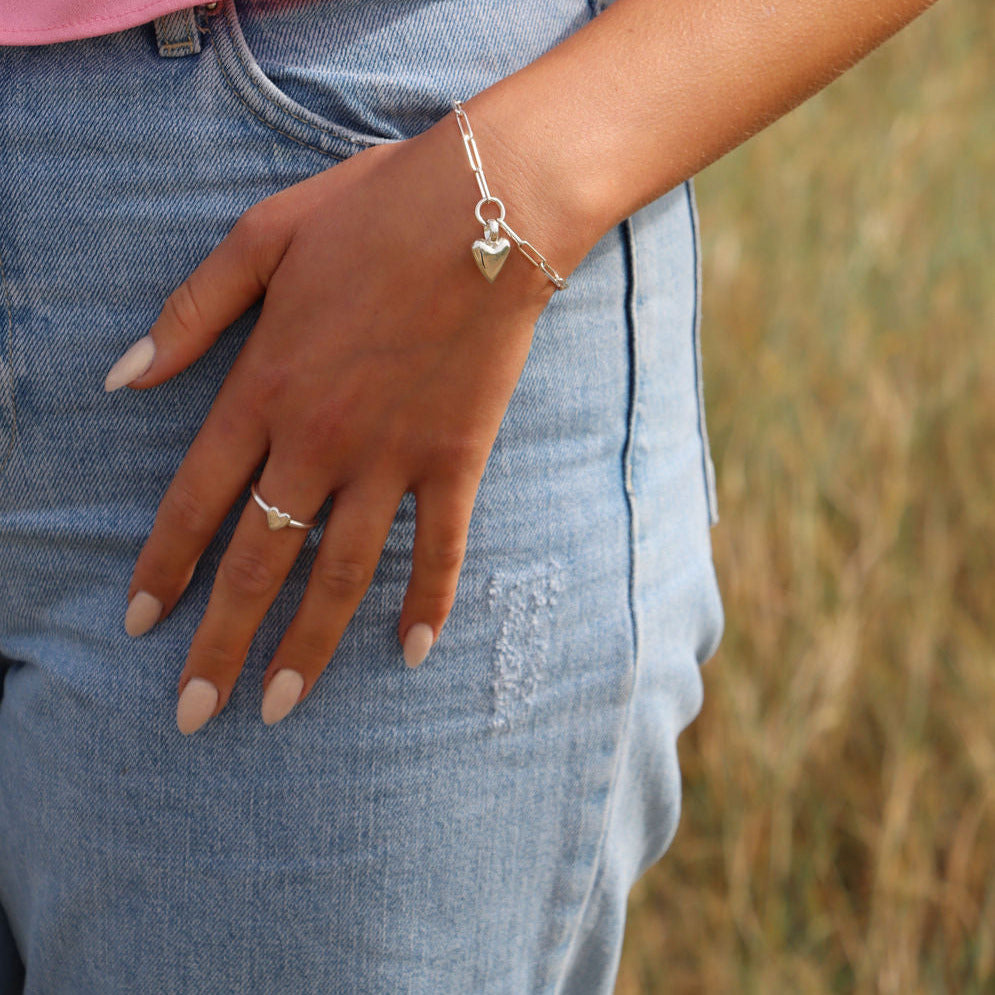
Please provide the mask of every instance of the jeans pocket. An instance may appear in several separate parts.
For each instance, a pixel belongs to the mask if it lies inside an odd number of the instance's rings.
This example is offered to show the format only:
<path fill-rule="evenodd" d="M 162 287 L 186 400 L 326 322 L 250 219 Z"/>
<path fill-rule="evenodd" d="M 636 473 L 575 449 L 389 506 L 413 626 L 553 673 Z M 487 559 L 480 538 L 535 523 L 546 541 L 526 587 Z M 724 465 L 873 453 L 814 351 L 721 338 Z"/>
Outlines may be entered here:
<path fill-rule="evenodd" d="M 305 3 L 268 0 L 223 0 L 213 9 L 199 8 L 204 31 L 211 37 L 222 75 L 247 112 L 272 129 L 334 157 L 344 158 L 371 145 L 406 139 L 426 130 L 450 110 L 453 98 L 467 98 L 525 66 L 592 18 L 589 0 L 563 0 L 552 6 L 533 0 L 506 10 L 495 7 L 491 0 L 403 0 L 309 0 Z"/>
<path fill-rule="evenodd" d="M 287 5 L 297 16 L 290 20 L 284 15 L 278 26 L 274 21 L 282 13 L 274 7 L 264 11 L 258 4 L 222 0 L 217 7 L 200 7 L 204 32 L 209 35 L 221 74 L 246 113 L 267 127 L 298 143 L 338 159 L 344 159 L 369 146 L 384 143 L 400 137 L 379 132 L 374 124 L 349 120 L 347 115 L 333 115 L 338 102 L 332 89 L 337 81 L 332 58 L 308 58 L 304 47 L 309 43 L 316 48 L 319 38 L 315 16 L 299 12 L 299 5 Z M 281 74 L 274 73 L 274 53 L 286 48 L 287 76 L 291 76 L 296 61 L 300 85 L 290 92 L 279 84 Z M 266 49 L 271 58 L 261 59 L 247 38 L 247 32 L 251 37 L 270 38 Z M 308 78 L 300 80 L 303 71 Z"/>

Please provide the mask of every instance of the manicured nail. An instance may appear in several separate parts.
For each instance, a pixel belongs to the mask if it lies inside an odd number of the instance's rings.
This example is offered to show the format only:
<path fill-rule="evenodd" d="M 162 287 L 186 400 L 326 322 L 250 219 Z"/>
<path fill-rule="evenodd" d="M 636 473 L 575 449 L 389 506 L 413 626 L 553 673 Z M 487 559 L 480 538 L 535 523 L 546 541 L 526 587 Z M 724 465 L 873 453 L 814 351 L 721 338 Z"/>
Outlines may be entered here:
<path fill-rule="evenodd" d="M 410 627 L 404 639 L 403 648 L 404 659 L 407 666 L 413 668 L 419 666 L 427 656 L 434 642 L 434 633 L 430 626 L 424 623 L 416 623 Z"/>
<path fill-rule="evenodd" d="M 154 626 L 161 616 L 163 605 L 158 599 L 144 591 L 138 591 L 129 603 L 124 620 L 124 626 L 128 636 L 137 637 L 146 633 Z"/>
<path fill-rule="evenodd" d="M 271 680 L 264 695 L 262 705 L 262 720 L 267 725 L 272 725 L 284 719 L 298 702 L 304 684 L 304 680 L 301 674 L 289 669 L 281 669 Z"/>
<path fill-rule="evenodd" d="M 219 697 L 217 688 L 210 682 L 204 679 L 195 677 L 188 682 L 179 699 L 177 710 L 177 725 L 181 733 L 188 735 L 200 729 L 213 714 Z"/>
<path fill-rule="evenodd" d="M 146 335 L 134 343 L 115 363 L 107 374 L 104 385 L 106 391 L 113 391 L 129 383 L 146 372 L 152 364 L 155 354 L 155 345 L 151 336 Z"/>

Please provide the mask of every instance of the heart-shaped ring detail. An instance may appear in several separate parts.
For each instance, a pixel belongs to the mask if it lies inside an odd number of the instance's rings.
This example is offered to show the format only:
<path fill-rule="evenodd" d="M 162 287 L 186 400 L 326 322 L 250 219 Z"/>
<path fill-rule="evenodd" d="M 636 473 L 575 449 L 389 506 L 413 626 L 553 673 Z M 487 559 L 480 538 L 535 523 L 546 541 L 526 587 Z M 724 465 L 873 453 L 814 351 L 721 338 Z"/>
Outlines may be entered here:
<path fill-rule="evenodd" d="M 277 507 L 267 504 L 259 494 L 254 480 L 250 488 L 253 499 L 266 515 L 268 528 L 273 531 L 289 527 L 297 529 L 308 530 L 316 526 L 316 522 L 298 522 L 287 513 L 281 512 Z"/>
<path fill-rule="evenodd" d="M 267 523 L 270 530 L 278 530 L 286 527 L 290 525 L 292 519 L 290 514 L 281 512 L 276 508 L 271 506 L 266 509 L 266 513 Z"/>
<path fill-rule="evenodd" d="M 477 266 L 488 281 L 493 283 L 505 262 L 510 250 L 510 242 L 505 238 L 501 237 L 492 241 L 477 239 L 472 246 L 472 253 Z"/>

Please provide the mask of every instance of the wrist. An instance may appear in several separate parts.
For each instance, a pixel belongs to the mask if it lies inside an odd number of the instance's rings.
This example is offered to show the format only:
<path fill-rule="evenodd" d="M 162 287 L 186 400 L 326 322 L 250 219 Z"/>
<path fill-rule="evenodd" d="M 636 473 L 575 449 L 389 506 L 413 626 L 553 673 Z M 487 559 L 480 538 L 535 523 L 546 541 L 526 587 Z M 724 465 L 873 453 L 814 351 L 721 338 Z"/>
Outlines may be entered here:
<path fill-rule="evenodd" d="M 541 269 L 534 265 L 510 242 L 508 254 L 497 278 L 490 285 L 474 260 L 473 244 L 484 237 L 484 227 L 474 214 L 481 196 L 455 114 L 451 112 L 424 132 L 396 146 L 381 146 L 389 155 L 393 152 L 404 158 L 404 168 L 418 193 L 411 200 L 416 214 L 432 223 L 426 234 L 426 252 L 435 260 L 434 267 L 450 267 L 461 288 L 488 310 L 507 316 L 511 313 L 531 314 L 530 328 L 556 289 Z M 494 196 L 517 198 L 517 192 L 500 189 L 488 165 L 487 180 Z M 515 225 L 514 207 L 507 201 L 508 221 L 519 235 L 532 241 L 530 234 Z M 480 210 L 486 220 L 498 214 L 493 205 Z"/>
<path fill-rule="evenodd" d="M 506 211 L 505 221 L 520 239 L 528 241 L 560 276 L 566 278 L 603 234 L 595 221 L 596 213 L 588 203 L 589 188 L 561 161 L 554 140 L 541 117 L 524 115 L 504 88 L 513 86 L 511 77 L 462 103 L 472 129 L 490 194 L 502 202 Z M 464 149 L 463 138 L 454 113 L 449 115 L 434 127 L 444 129 L 448 140 L 456 143 L 476 203 L 481 198 L 472 166 Z M 548 280 L 539 267 L 523 257 L 518 261 L 536 270 L 537 274 Z M 484 218 L 496 215 L 496 208 L 483 210 Z M 512 241 L 511 254 L 522 256 Z"/>

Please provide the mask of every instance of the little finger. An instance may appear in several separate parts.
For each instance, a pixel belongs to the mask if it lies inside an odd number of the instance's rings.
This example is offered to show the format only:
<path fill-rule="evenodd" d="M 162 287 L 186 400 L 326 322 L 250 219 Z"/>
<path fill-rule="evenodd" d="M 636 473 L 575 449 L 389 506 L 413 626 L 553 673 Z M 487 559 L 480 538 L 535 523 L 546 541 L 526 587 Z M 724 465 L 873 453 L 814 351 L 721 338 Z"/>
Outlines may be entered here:
<path fill-rule="evenodd" d="M 435 479 L 422 484 L 416 492 L 416 529 L 412 558 L 412 571 L 400 617 L 398 631 L 407 665 L 413 668 L 422 663 L 437 638 L 453 604 L 466 549 L 467 537 L 477 486 L 467 476 L 455 485 L 452 480 Z"/>

